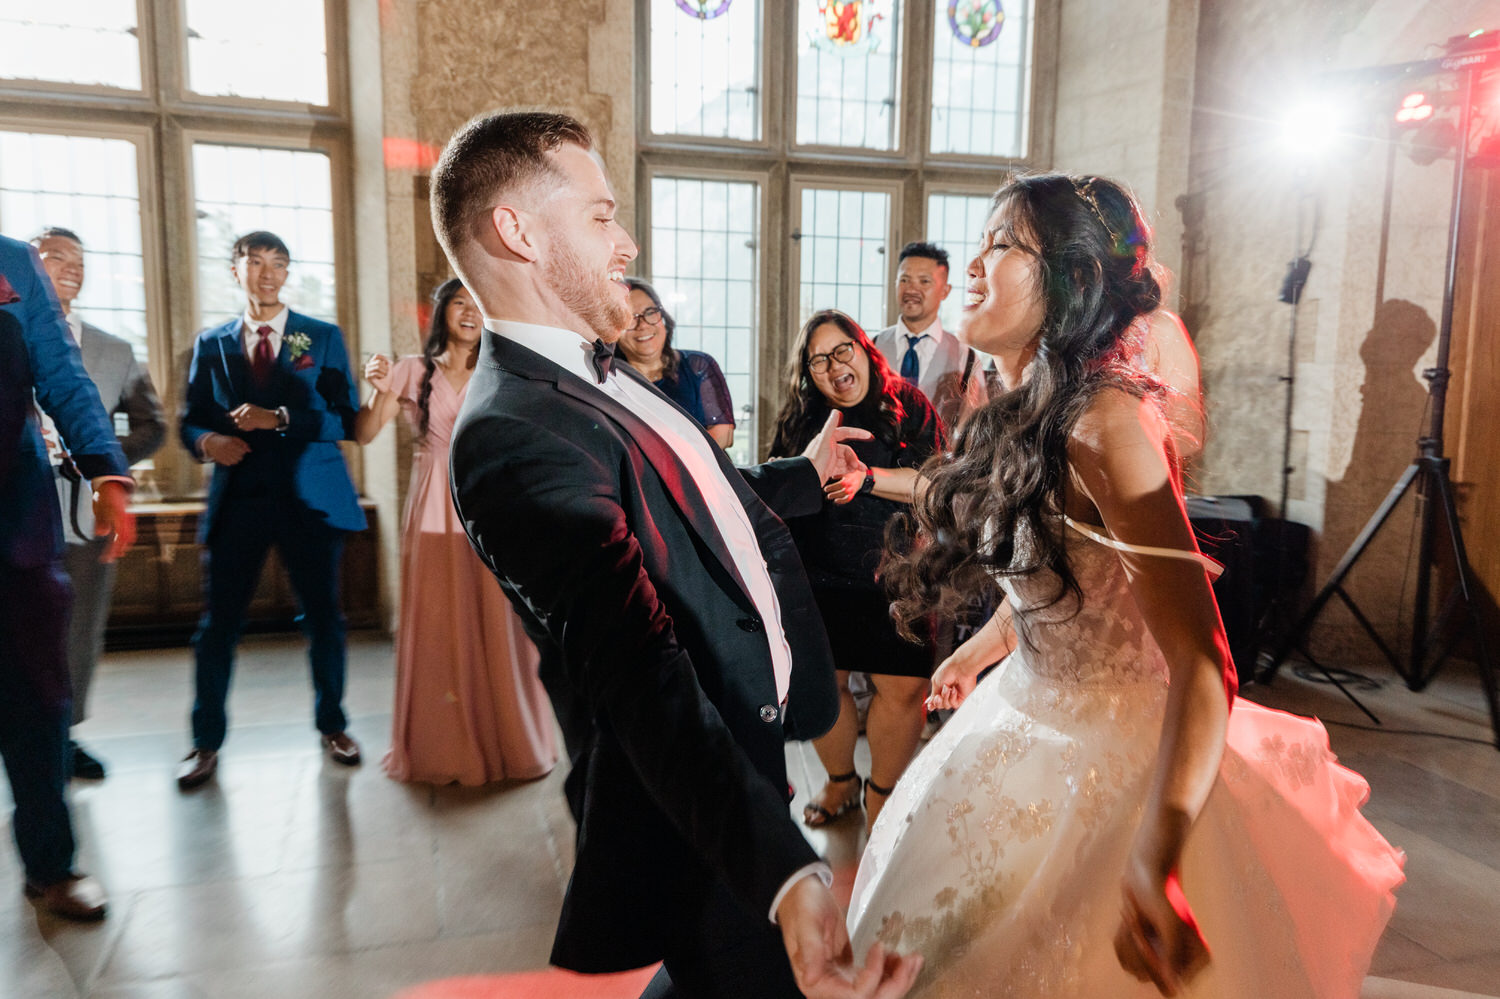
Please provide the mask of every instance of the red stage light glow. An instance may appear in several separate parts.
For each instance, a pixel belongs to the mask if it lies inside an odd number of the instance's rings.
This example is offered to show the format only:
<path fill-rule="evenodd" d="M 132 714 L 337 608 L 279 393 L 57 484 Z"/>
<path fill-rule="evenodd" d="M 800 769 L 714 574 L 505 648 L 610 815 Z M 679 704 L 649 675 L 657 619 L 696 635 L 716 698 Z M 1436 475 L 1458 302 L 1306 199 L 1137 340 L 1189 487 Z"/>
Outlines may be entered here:
<path fill-rule="evenodd" d="M 387 169 L 394 170 L 412 170 L 422 172 L 430 171 L 440 157 L 441 150 L 434 146 L 415 139 L 391 136 L 385 136 L 382 141 L 384 162 Z"/>
<path fill-rule="evenodd" d="M 1400 107 L 1395 114 L 1395 120 L 1398 124 L 1409 125 L 1419 124 L 1431 118 L 1434 112 L 1434 106 L 1428 101 L 1425 92 L 1412 92 L 1402 99 Z"/>

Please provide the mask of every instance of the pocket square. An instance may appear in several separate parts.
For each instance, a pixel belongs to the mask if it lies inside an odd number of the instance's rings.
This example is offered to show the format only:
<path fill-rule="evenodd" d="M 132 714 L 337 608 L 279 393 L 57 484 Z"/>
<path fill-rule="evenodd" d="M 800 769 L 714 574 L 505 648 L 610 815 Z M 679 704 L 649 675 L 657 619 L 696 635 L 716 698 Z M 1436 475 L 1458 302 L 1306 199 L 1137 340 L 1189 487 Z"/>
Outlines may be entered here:
<path fill-rule="evenodd" d="M 293 363 L 293 371 L 302 371 L 313 367 L 315 362 L 312 356 L 308 354 L 303 354 L 297 358 Z"/>

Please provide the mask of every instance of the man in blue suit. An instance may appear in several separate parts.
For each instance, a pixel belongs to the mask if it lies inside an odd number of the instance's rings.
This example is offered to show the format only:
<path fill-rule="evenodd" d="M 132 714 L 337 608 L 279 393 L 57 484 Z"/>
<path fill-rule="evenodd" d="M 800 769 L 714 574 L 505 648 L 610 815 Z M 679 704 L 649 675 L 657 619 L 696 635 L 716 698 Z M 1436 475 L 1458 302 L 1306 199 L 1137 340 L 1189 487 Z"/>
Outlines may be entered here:
<path fill-rule="evenodd" d="M 75 842 L 66 800 L 68 731 L 71 709 L 65 637 L 71 594 L 60 565 L 63 538 L 52 470 L 39 426 L 37 405 L 53 420 L 80 474 L 91 480 L 97 534 L 114 538 L 102 556 L 113 560 L 134 540 L 134 523 L 126 507 L 132 483 L 110 419 L 71 339 L 60 307 L 35 251 L 29 245 L 0 236 L 0 595 L 0 752 L 9 776 L 14 804 L 13 831 L 25 871 L 25 892 L 55 915 L 90 921 L 104 917 L 107 902 L 97 882 L 74 871 Z"/>
<path fill-rule="evenodd" d="M 258 230 L 236 240 L 231 256 L 233 276 L 246 295 L 246 312 L 199 335 L 194 346 L 179 436 L 190 454 L 215 466 L 199 537 L 204 544 L 206 609 L 194 639 L 196 696 L 192 714 L 193 748 L 178 770 L 177 781 L 183 791 L 212 779 L 227 729 L 226 704 L 235 651 L 245 614 L 270 547 L 276 545 L 299 602 L 301 627 L 309 638 L 315 724 L 333 761 L 351 766 L 360 762 L 360 747 L 347 733 L 342 703 L 345 677 L 345 624 L 339 607 L 338 568 L 344 533 L 367 527 L 337 441 L 351 440 L 359 403 L 340 328 L 289 310 L 279 298 L 291 258 L 284 242 L 273 233 Z"/>

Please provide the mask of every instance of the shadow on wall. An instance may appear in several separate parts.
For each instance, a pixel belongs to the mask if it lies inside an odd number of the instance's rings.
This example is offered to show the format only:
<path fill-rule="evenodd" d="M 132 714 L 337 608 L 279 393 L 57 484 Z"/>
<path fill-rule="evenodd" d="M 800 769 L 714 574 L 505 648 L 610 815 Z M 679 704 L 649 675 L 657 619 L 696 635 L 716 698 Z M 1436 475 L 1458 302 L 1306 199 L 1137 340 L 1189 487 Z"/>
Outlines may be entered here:
<path fill-rule="evenodd" d="M 1325 529 L 1320 544 L 1319 585 L 1354 540 L 1416 455 L 1416 440 L 1425 432 L 1427 392 L 1413 375 L 1414 368 L 1437 338 L 1435 320 L 1423 309 L 1408 301 L 1390 298 L 1377 307 L 1373 324 L 1359 351 L 1365 374 L 1360 393 L 1360 414 L 1350 457 L 1343 479 L 1327 483 Z M 1415 490 L 1411 490 L 1366 550 L 1344 586 L 1387 643 L 1400 654 L 1406 647 L 1410 622 L 1408 564 L 1414 570 L 1416 536 L 1414 532 Z M 1379 656 L 1347 610 L 1335 600 L 1319 624 L 1318 645 L 1330 656 L 1371 661 Z"/>

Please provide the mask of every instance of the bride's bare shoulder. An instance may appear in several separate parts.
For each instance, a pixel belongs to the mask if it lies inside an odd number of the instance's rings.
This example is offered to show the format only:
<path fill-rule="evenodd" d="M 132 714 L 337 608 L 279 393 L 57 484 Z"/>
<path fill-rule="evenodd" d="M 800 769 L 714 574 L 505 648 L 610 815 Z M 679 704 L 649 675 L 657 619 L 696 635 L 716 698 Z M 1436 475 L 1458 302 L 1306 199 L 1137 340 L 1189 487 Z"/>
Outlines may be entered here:
<path fill-rule="evenodd" d="M 1142 395 L 1119 386 L 1107 385 L 1096 392 L 1074 425 L 1069 440 L 1070 457 L 1075 460 L 1090 456 L 1097 456 L 1126 447 L 1160 447 L 1165 431 L 1165 422 L 1159 401 L 1149 395 Z"/>

